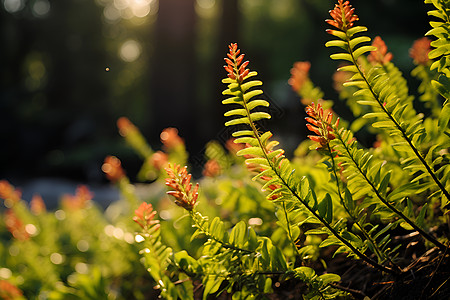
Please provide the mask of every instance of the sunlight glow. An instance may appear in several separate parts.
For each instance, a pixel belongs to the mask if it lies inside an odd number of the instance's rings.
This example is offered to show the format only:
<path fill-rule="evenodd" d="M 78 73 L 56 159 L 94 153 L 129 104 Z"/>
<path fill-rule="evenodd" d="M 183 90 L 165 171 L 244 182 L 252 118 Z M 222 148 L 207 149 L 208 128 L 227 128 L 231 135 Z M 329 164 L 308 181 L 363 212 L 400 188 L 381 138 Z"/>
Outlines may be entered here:
<path fill-rule="evenodd" d="M 101 3 L 105 6 L 103 14 L 107 21 L 111 22 L 116 21 L 120 18 L 126 19 L 139 18 L 143 18 L 147 16 L 156 14 L 157 10 L 157 0 L 114 0 L 107 4 L 102 2 Z M 14 1 L 10 0 L 8 1 Z"/>

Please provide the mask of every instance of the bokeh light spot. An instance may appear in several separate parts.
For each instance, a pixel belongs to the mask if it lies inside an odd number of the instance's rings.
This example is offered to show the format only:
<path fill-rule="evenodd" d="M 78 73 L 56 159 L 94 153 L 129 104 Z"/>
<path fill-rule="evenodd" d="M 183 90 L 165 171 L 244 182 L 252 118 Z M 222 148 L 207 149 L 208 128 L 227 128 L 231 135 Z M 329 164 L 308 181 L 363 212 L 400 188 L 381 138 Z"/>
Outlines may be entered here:
<path fill-rule="evenodd" d="M 66 217 L 66 213 L 62 210 L 57 210 L 56 212 L 55 210 L 55 215 L 56 219 L 60 220 L 60 221 L 65 219 Z"/>
<path fill-rule="evenodd" d="M 24 6 L 24 1 L 22 0 L 4 0 L 4 7 L 6 11 L 10 13 L 14 13 L 20 11 Z"/>
<path fill-rule="evenodd" d="M 64 259 L 64 258 L 61 254 L 57 253 L 52 253 L 50 256 L 50 260 L 52 263 L 57 265 L 63 263 Z"/>
<path fill-rule="evenodd" d="M 80 252 L 84 252 L 88 251 L 90 246 L 88 241 L 84 240 L 79 240 L 77 244 L 77 248 Z"/>
<path fill-rule="evenodd" d="M 140 235 L 136 235 L 135 237 L 135 241 L 138 243 L 140 243 L 146 240 L 145 239 L 144 237 Z"/>
<path fill-rule="evenodd" d="M 257 226 L 262 225 L 263 221 L 261 218 L 250 218 L 248 222 L 249 225 L 255 225 Z"/>
<path fill-rule="evenodd" d="M 5 279 L 9 279 L 12 275 L 12 271 L 10 269 L 6 268 L 0 268 L 0 278 Z"/>
<path fill-rule="evenodd" d="M 87 264 L 85 263 L 80 262 L 76 264 L 75 267 L 76 272 L 80 273 L 81 274 L 87 274 L 89 270 L 89 268 Z"/>
<path fill-rule="evenodd" d="M 103 13 L 103 14 L 106 20 L 109 21 L 113 22 L 119 19 L 120 19 L 121 15 L 120 10 L 119 10 L 113 5 L 108 5 L 104 8 Z"/>
<path fill-rule="evenodd" d="M 32 8 L 33 15 L 34 15 L 37 17 L 44 17 L 49 13 L 50 9 L 50 4 L 48 0 L 39 0 L 35 2 Z"/>
<path fill-rule="evenodd" d="M 125 61 L 128 62 L 132 62 L 139 58 L 139 57 L 141 53 L 141 47 L 139 43 L 137 41 L 133 40 L 127 40 L 127 41 L 123 43 L 120 49 L 119 54 L 120 58 Z"/>
<path fill-rule="evenodd" d="M 215 0 L 198 0 L 196 1 L 198 6 L 203 9 L 211 9 L 215 6 L 216 2 Z"/>
<path fill-rule="evenodd" d="M 33 236 L 37 234 L 38 232 L 37 227 L 35 225 L 31 224 L 27 224 L 25 227 L 25 231 L 30 235 Z"/>

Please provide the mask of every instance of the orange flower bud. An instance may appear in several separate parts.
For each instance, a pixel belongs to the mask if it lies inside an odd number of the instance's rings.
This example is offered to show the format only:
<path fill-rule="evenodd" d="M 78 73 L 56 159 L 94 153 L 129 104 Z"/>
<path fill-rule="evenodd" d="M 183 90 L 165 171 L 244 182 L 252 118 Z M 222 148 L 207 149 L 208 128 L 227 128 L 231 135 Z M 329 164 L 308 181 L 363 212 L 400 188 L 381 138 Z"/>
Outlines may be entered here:
<path fill-rule="evenodd" d="M 388 52 L 387 51 L 387 47 L 384 41 L 378 36 L 377 35 L 373 41 L 372 46 L 376 46 L 377 50 L 373 51 L 372 50 L 368 56 L 368 60 L 373 64 L 377 64 L 378 63 L 382 65 L 384 65 L 391 61 L 393 57 L 392 53 Z"/>
<path fill-rule="evenodd" d="M 415 64 L 420 65 L 426 65 L 429 61 L 428 53 L 431 51 L 431 44 L 430 46 L 431 40 L 428 38 L 426 36 L 415 41 L 412 47 L 409 52 L 410 55 L 413 59 Z"/>
<path fill-rule="evenodd" d="M 13 236 L 16 239 L 20 241 L 24 241 L 28 240 L 30 236 L 21 220 L 20 220 L 13 210 L 9 209 L 8 209 L 5 214 L 4 216 L 5 220 L 5 224 L 8 230 Z"/>
<path fill-rule="evenodd" d="M 321 104 L 319 102 L 316 107 L 313 103 L 307 107 L 306 106 L 306 111 L 309 116 L 304 119 L 311 124 L 306 124 L 307 128 L 311 131 L 318 135 L 317 136 L 309 135 L 308 138 L 315 142 L 317 142 L 321 145 L 317 148 L 319 149 L 325 147 L 331 140 L 335 139 L 334 129 L 331 123 L 333 118 L 333 113 L 330 111 L 327 112 L 326 117 L 324 117 L 324 111 Z M 333 126 L 337 127 L 339 123 L 339 117 Z"/>
<path fill-rule="evenodd" d="M 18 298 L 23 299 L 23 294 L 21 290 L 6 280 L 0 280 L 0 299 L 11 300 L 16 299 Z"/>
<path fill-rule="evenodd" d="M 298 93 L 306 82 L 309 80 L 309 71 L 311 66 L 310 62 L 298 62 L 294 63 L 293 68 L 290 70 L 291 76 L 288 82 L 291 86 L 294 91 Z"/>
<path fill-rule="evenodd" d="M 4 180 L 0 180 L 0 198 L 1 198 L 5 200 L 5 204 L 9 207 L 13 206 L 16 203 L 20 201 L 21 197 L 21 193 L 20 191 L 15 189 L 13 185 L 11 185 L 8 181 Z"/>
<path fill-rule="evenodd" d="M 240 49 L 238 49 L 236 43 L 229 44 L 229 53 L 227 53 L 228 58 L 224 59 L 227 64 L 224 68 L 228 73 L 228 77 L 232 79 L 237 81 L 242 82 L 245 77 L 249 74 L 249 70 L 245 68 L 249 65 L 248 61 L 242 63 L 245 54 L 238 55 L 240 54 Z"/>
<path fill-rule="evenodd" d="M 113 156 L 107 156 L 104 161 L 104 163 L 102 166 L 102 170 L 106 175 L 109 180 L 113 182 L 117 182 L 125 176 L 125 172 L 121 166 L 121 162 L 117 157 Z"/>
<path fill-rule="evenodd" d="M 175 204 L 184 208 L 190 211 L 195 207 L 198 197 L 198 191 L 199 187 L 198 182 L 192 190 L 192 183 L 190 183 L 191 178 L 191 174 L 187 174 L 187 167 L 180 168 L 182 166 L 175 164 L 172 166 L 169 164 L 165 169 L 169 177 L 170 178 L 166 178 L 166 185 L 174 189 L 173 191 L 168 191 L 167 194 L 173 196 L 175 199 Z"/>
<path fill-rule="evenodd" d="M 30 202 L 30 207 L 33 214 L 38 215 L 46 211 L 46 207 L 44 202 L 41 196 L 39 195 L 33 195 L 33 196 Z"/>
<path fill-rule="evenodd" d="M 78 210 L 86 207 L 87 203 L 93 198 L 93 194 L 88 188 L 88 187 L 84 185 L 79 185 L 76 190 L 75 195 L 68 195 L 70 194 L 63 195 L 62 202 L 62 206 L 67 209 L 72 210 Z"/>
<path fill-rule="evenodd" d="M 161 151 L 156 151 L 152 156 L 150 160 L 150 162 L 153 167 L 158 170 L 162 169 L 168 162 L 168 155 L 165 153 Z"/>
<path fill-rule="evenodd" d="M 124 117 L 120 117 L 117 121 L 117 126 L 119 130 L 120 136 L 121 134 L 124 138 L 125 137 L 131 133 L 137 131 L 137 129 L 135 126 L 128 118 Z"/>
<path fill-rule="evenodd" d="M 156 215 L 156 211 L 153 211 L 153 209 L 152 205 L 145 202 L 142 202 L 138 209 L 135 210 L 135 215 L 132 219 L 145 230 L 147 230 L 154 225 L 159 223 L 159 221 L 157 220 L 153 220 Z M 159 229 L 159 226 L 155 229 L 155 230 Z"/>
<path fill-rule="evenodd" d="M 334 18 L 331 20 L 329 19 L 325 21 L 330 25 L 335 27 L 343 31 L 347 31 L 349 29 L 353 27 L 355 21 L 359 20 L 358 16 L 354 13 L 355 9 L 351 6 L 349 1 L 338 0 L 338 4 L 336 4 L 334 9 L 329 12 L 331 17 Z M 332 30 L 328 30 L 329 33 Z"/>
<path fill-rule="evenodd" d="M 216 159 L 212 159 L 207 161 L 204 167 L 203 174 L 205 176 L 210 177 L 214 177 L 218 176 L 221 172 L 221 168 L 219 164 Z"/>
<path fill-rule="evenodd" d="M 184 143 L 182 139 L 178 134 L 178 130 L 175 128 L 165 128 L 160 135 L 161 142 L 169 149 L 173 149 L 179 145 L 185 144 Z"/>

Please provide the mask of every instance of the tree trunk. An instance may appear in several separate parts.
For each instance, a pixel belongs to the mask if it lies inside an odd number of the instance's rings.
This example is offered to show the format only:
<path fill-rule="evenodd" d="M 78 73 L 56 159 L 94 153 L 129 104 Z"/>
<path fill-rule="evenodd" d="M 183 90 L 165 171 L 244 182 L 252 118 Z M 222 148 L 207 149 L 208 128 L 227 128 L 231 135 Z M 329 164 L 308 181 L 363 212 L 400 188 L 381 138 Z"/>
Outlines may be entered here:
<path fill-rule="evenodd" d="M 196 109 L 195 92 L 195 25 L 196 21 L 195 0 L 161 0 L 159 4 L 159 8 L 154 46 L 154 55 L 152 59 L 151 91 L 152 111 L 152 119 L 150 123 L 150 136 L 157 136 L 165 127 L 177 127 L 180 131 L 180 135 L 184 137 L 189 144 L 194 143 L 196 134 L 193 126 L 195 122 L 193 118 Z"/>

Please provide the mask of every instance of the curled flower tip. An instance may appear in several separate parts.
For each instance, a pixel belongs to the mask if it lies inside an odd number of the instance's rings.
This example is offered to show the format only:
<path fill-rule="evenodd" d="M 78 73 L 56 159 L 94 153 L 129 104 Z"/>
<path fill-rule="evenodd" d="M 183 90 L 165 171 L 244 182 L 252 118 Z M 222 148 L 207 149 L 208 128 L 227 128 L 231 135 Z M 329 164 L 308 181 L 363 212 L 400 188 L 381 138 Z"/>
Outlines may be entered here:
<path fill-rule="evenodd" d="M 429 61 L 429 59 L 428 55 L 431 50 L 431 41 L 430 39 L 426 37 L 422 37 L 414 42 L 412 47 L 409 51 L 410 57 L 414 59 L 413 60 L 416 65 L 427 65 Z"/>
<path fill-rule="evenodd" d="M 117 126 L 119 130 L 120 135 L 124 137 L 128 136 L 130 133 L 138 131 L 137 130 L 137 128 L 128 118 L 124 117 L 120 117 L 117 121 Z"/>
<path fill-rule="evenodd" d="M 223 58 L 227 64 L 224 68 L 227 72 L 230 79 L 235 80 L 241 83 L 245 77 L 249 74 L 249 69 L 246 69 L 249 63 L 249 61 L 242 62 L 244 58 L 245 54 L 240 54 L 240 50 L 235 42 L 229 45 L 229 51 L 227 54 L 227 58 Z"/>
<path fill-rule="evenodd" d="M 174 190 L 172 190 L 167 192 L 167 194 L 173 196 L 175 199 L 175 204 L 189 211 L 193 210 L 197 202 L 199 185 L 198 186 L 198 182 L 192 190 L 192 184 L 190 181 L 192 176 L 187 171 L 186 167 L 181 168 L 181 166 L 176 164 L 172 165 L 168 164 L 170 165 L 165 169 L 169 177 L 170 178 L 166 178 L 166 185 Z"/>
<path fill-rule="evenodd" d="M 12 207 L 14 204 L 19 202 L 21 198 L 21 193 L 19 190 L 15 189 L 13 185 L 12 185 L 6 180 L 0 180 L 0 198 L 4 199 L 5 201 L 5 205 L 8 207 Z"/>
<path fill-rule="evenodd" d="M 102 166 L 102 170 L 106 175 L 109 180 L 113 182 L 116 182 L 125 177 L 125 173 L 121 165 L 121 162 L 117 157 L 113 156 L 107 156 L 104 161 L 104 163 Z"/>
<path fill-rule="evenodd" d="M 329 12 L 332 19 L 327 19 L 326 22 L 330 25 L 335 27 L 343 31 L 347 31 L 349 29 L 353 27 L 355 21 L 359 20 L 358 16 L 354 13 L 355 9 L 351 6 L 349 1 L 338 0 L 338 4 L 335 4 L 335 8 Z"/>
<path fill-rule="evenodd" d="M 160 228 L 153 225 L 159 224 L 159 220 L 153 220 L 156 215 L 156 211 L 154 211 L 152 205 L 145 202 L 143 202 L 135 211 L 135 216 L 133 217 L 133 221 L 135 221 L 144 231 L 148 231 L 150 228 L 154 226 L 154 230 L 156 230 Z"/>
<path fill-rule="evenodd" d="M 373 41 L 372 46 L 376 46 L 377 50 L 373 51 L 372 50 L 368 56 L 368 60 L 373 64 L 377 64 L 378 63 L 382 65 L 384 65 L 391 61 L 393 57 L 392 53 L 388 52 L 387 51 L 387 47 L 385 43 L 381 38 L 381 37 L 377 36 Z"/>
<path fill-rule="evenodd" d="M 328 145 L 331 140 L 335 139 L 335 136 L 333 127 L 337 128 L 339 124 L 339 117 L 332 125 L 333 114 L 331 109 L 325 111 L 319 102 L 316 107 L 314 103 L 306 107 L 306 113 L 310 116 L 304 119 L 310 124 L 306 124 L 307 128 L 311 131 L 317 135 L 309 135 L 308 138 L 315 142 L 317 142 L 321 145 L 316 149 L 321 149 Z"/>
<path fill-rule="evenodd" d="M 178 129 L 169 127 L 165 129 L 161 132 L 160 137 L 161 141 L 167 149 L 171 149 L 175 148 L 180 145 L 184 145 L 184 141 L 183 140 L 178 134 Z"/>
<path fill-rule="evenodd" d="M 291 76 L 288 82 L 291 86 L 294 91 L 298 93 L 304 85 L 309 79 L 309 72 L 311 65 L 309 62 L 295 62 L 292 69 L 290 70 Z"/>

